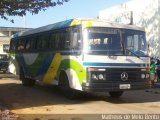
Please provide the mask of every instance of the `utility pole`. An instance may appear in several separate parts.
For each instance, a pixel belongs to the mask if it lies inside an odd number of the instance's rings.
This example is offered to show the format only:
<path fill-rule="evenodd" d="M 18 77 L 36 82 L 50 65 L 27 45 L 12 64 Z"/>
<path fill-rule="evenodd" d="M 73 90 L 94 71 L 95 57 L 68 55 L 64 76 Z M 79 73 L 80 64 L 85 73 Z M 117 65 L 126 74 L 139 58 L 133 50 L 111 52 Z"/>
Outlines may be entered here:
<path fill-rule="evenodd" d="M 130 25 L 131 25 L 135 24 L 133 22 L 133 11 L 130 11 Z"/>

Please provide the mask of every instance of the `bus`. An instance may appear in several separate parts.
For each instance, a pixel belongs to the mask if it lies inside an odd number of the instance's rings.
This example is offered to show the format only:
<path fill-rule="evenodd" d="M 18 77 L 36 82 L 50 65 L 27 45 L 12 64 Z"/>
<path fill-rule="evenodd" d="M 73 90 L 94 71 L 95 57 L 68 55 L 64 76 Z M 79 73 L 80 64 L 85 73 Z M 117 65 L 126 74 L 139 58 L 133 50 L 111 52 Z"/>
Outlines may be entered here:
<path fill-rule="evenodd" d="M 150 59 L 148 55 L 148 49 L 146 39 L 145 31 L 143 28 L 137 27 L 133 25 L 129 25 L 119 24 L 98 19 L 71 19 L 68 20 L 45 26 L 16 34 L 11 38 L 10 47 L 10 53 L 12 60 L 10 64 L 10 68 L 14 68 L 13 72 L 19 75 L 20 80 L 24 86 L 33 86 L 36 81 L 44 84 L 48 84 L 57 85 L 61 87 L 64 92 L 65 96 L 69 98 L 74 98 L 80 91 L 96 93 L 103 92 L 109 93 L 111 97 L 117 98 L 121 96 L 124 91 L 130 90 L 134 90 L 147 89 L 151 87 L 150 74 L 149 75 L 150 67 Z"/>

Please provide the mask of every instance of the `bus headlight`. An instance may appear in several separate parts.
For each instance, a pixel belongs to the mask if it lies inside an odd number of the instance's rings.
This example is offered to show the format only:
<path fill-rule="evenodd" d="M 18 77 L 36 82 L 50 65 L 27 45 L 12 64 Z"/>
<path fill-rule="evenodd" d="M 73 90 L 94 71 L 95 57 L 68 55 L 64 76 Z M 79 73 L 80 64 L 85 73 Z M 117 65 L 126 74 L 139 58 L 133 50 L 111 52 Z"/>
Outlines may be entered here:
<path fill-rule="evenodd" d="M 98 78 L 99 76 L 99 80 L 105 80 L 104 75 L 103 74 L 99 74 Z"/>
<path fill-rule="evenodd" d="M 91 79 L 94 80 L 105 80 L 105 74 L 101 73 L 92 73 L 91 75 Z"/>
<path fill-rule="evenodd" d="M 148 74 L 141 74 L 141 78 L 143 79 L 147 79 L 151 76 Z"/>
<path fill-rule="evenodd" d="M 92 74 L 91 77 L 93 80 L 98 80 L 98 78 L 96 74 Z"/>
<path fill-rule="evenodd" d="M 141 78 L 144 79 L 146 77 L 145 74 L 141 74 Z"/>

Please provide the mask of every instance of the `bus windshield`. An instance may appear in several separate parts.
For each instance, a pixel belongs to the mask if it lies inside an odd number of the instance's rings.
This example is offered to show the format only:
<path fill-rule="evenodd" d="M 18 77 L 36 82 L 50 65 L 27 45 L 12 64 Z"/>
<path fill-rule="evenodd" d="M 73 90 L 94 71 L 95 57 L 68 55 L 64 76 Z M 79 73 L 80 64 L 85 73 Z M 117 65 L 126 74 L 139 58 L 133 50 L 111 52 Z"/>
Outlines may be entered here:
<path fill-rule="evenodd" d="M 145 32 L 133 30 L 122 30 L 122 39 L 124 42 L 124 47 L 126 55 L 130 55 L 133 56 L 131 55 L 143 56 L 147 56 L 147 45 L 146 41 Z"/>
<path fill-rule="evenodd" d="M 110 28 L 99 28 L 95 27 L 97 28 L 87 28 L 85 34 L 87 41 L 87 52 L 88 54 L 105 55 L 117 55 L 124 56 L 122 55 L 133 56 L 146 56 L 147 54 L 147 47 L 145 35 L 145 32 L 133 30 L 126 29 Z"/>

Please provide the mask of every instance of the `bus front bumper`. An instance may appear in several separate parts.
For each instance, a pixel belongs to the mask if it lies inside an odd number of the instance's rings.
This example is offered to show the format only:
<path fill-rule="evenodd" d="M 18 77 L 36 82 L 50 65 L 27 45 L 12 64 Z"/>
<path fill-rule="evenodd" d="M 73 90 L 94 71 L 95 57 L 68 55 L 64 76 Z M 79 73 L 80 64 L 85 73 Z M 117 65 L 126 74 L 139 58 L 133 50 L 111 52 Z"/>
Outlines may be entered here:
<path fill-rule="evenodd" d="M 116 91 L 121 91 L 134 90 L 147 89 L 151 88 L 151 83 L 147 81 L 148 82 L 136 82 L 132 83 L 134 82 L 130 83 L 83 83 L 82 86 L 82 90 L 88 92 L 101 92 Z"/>

